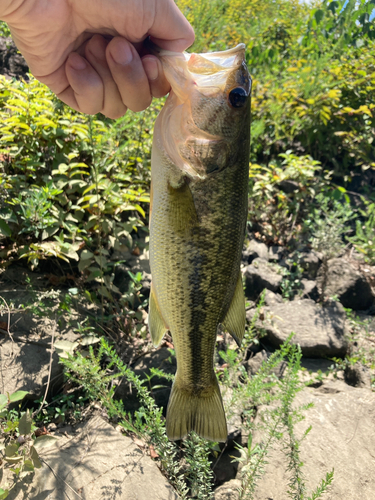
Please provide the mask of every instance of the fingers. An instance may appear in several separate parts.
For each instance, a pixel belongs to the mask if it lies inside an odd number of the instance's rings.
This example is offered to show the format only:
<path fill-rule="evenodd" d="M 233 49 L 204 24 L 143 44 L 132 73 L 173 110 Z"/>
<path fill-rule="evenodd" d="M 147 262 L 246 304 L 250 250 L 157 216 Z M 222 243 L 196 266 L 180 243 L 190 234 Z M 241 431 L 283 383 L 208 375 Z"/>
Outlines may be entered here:
<path fill-rule="evenodd" d="M 66 78 L 68 84 L 65 89 L 57 94 L 60 99 L 71 107 L 86 114 L 95 114 L 99 112 L 110 118 L 116 119 L 124 115 L 128 108 L 134 111 L 142 111 L 150 105 L 153 96 L 158 97 L 164 96 L 170 90 L 170 86 L 164 75 L 161 63 L 157 58 L 151 55 L 146 55 L 141 59 L 134 46 L 122 37 L 115 37 L 109 42 L 99 35 L 95 35 L 88 41 L 83 52 L 84 57 L 75 52 L 70 54 L 65 65 Z"/>
<path fill-rule="evenodd" d="M 127 110 L 127 106 L 124 103 L 116 83 L 109 68 L 106 58 L 106 50 L 108 43 L 102 36 L 96 35 L 86 44 L 85 53 L 86 58 L 100 77 L 103 85 L 102 106 L 100 112 L 106 116 L 113 119 L 119 118 L 125 114 Z"/>
<path fill-rule="evenodd" d="M 134 111 L 141 111 L 145 109 L 150 105 L 152 98 L 147 76 L 144 69 L 139 55 L 134 46 L 122 37 L 114 37 L 107 46 L 106 55 L 109 68 L 113 78 L 117 85 L 122 100 L 128 108 Z"/>
<path fill-rule="evenodd" d="M 152 38 L 153 42 L 162 48 L 174 51 L 183 51 L 193 44 L 195 37 L 193 28 L 178 8 L 173 0 L 166 1 L 164 0 L 159 0 L 156 5 L 154 22 L 148 33 Z"/>
<path fill-rule="evenodd" d="M 151 55 L 147 55 L 142 58 L 142 63 L 149 82 L 150 89 L 152 96 L 157 98 L 165 95 L 169 92 L 170 88 L 170 84 L 165 77 L 161 63 L 157 57 Z"/>
<path fill-rule="evenodd" d="M 88 61 L 88 60 L 73 51 L 69 56 L 65 65 L 66 76 L 70 86 L 56 96 L 73 108 L 87 114 L 95 114 L 102 111 L 104 100 L 104 88 L 102 79 L 97 72 Z"/>

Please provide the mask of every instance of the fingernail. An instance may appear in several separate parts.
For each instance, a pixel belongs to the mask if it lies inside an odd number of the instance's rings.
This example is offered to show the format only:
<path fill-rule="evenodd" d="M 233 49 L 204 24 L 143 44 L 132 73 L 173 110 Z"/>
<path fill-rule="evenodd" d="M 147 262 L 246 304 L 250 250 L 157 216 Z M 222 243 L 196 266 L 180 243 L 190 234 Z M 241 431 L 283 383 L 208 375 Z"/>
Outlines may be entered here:
<path fill-rule="evenodd" d="M 129 64 L 132 60 L 133 58 L 133 54 L 131 49 L 128 44 L 122 43 L 116 43 L 111 49 L 111 55 L 116 63 L 120 64 L 121 65 L 125 65 Z"/>
<path fill-rule="evenodd" d="M 158 78 L 159 72 L 157 63 L 154 59 L 150 58 L 143 58 L 142 63 L 143 61 L 144 69 L 145 71 L 147 76 L 150 81 L 155 80 Z"/>
<path fill-rule="evenodd" d="M 78 70 L 82 70 L 86 68 L 86 63 L 84 59 L 76 53 L 75 54 L 74 52 L 70 54 L 69 59 L 69 64 L 73 69 Z"/>

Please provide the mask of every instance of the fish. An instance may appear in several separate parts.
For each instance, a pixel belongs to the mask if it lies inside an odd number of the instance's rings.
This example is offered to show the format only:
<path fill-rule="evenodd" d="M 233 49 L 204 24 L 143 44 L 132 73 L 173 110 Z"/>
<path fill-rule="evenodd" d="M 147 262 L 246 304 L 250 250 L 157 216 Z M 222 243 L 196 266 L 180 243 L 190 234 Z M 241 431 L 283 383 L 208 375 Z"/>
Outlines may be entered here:
<path fill-rule="evenodd" d="M 153 50 L 161 62 L 171 90 L 165 104 L 155 122 L 151 160 L 150 220 L 150 240 L 149 247 L 152 282 L 150 294 L 148 324 L 153 345 L 158 347 L 166 331 L 171 333 L 177 361 L 177 368 L 168 404 L 166 418 L 166 432 L 170 440 L 180 440 L 193 431 L 210 441 L 225 442 L 227 438 L 227 423 L 218 381 L 214 369 L 214 355 L 218 328 L 225 328 L 240 346 L 245 330 L 245 302 L 240 265 L 247 220 L 248 202 L 251 79 L 245 61 L 245 44 L 240 44 L 226 51 L 209 53 L 177 53 L 161 49 Z"/>

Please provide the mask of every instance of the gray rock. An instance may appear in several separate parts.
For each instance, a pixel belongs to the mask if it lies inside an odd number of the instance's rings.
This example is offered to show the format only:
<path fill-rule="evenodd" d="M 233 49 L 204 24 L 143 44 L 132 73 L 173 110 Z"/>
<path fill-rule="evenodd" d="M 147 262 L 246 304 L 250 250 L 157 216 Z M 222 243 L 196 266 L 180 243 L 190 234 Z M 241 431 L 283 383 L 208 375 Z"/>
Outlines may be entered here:
<path fill-rule="evenodd" d="M 230 450 L 226 449 L 222 453 L 220 457 L 214 465 L 213 470 L 215 478 L 215 484 L 220 484 L 225 483 L 235 478 L 238 470 L 239 462 L 234 460 L 234 458 L 240 458 L 240 452 L 236 449 L 232 449 Z"/>
<path fill-rule="evenodd" d="M 269 249 L 269 259 L 267 259 L 271 262 L 278 262 L 282 259 L 285 252 L 285 251 L 284 247 L 280 246 L 271 246 Z"/>
<path fill-rule="evenodd" d="M 233 479 L 215 489 L 214 496 L 214 500 L 239 500 L 239 489 L 241 485 L 241 481 L 237 479 Z"/>
<path fill-rule="evenodd" d="M 311 280 L 315 280 L 322 262 L 318 254 L 313 251 L 303 252 L 299 253 L 298 264 L 302 267 L 304 276 L 305 277 Z"/>
<path fill-rule="evenodd" d="M 286 192 L 284 193 L 289 194 L 299 190 L 299 186 L 298 182 L 288 179 L 286 179 L 278 183 L 278 187 L 279 187 L 281 191 Z"/>
<path fill-rule="evenodd" d="M 295 434 L 299 439 L 311 424 L 312 428 L 300 445 L 301 454 L 300 458 L 303 463 L 302 471 L 306 479 L 307 497 L 318 485 L 328 472 L 334 468 L 334 481 L 326 496 L 327 500 L 365 500 L 375 498 L 374 452 L 375 446 L 375 394 L 366 389 L 352 388 L 339 380 L 330 384 L 336 387 L 336 391 L 324 392 L 325 384 L 319 389 L 306 388 L 298 394 L 293 406 L 313 402 L 314 407 L 304 412 L 305 419 L 295 426 Z M 267 457 L 268 463 L 265 470 L 265 474 L 259 482 L 253 500 L 283 500 L 287 498 L 288 482 L 291 476 L 287 469 L 287 460 L 283 452 L 281 443 L 275 443 L 273 450 Z M 259 433 L 254 437 L 253 444 L 263 441 L 265 436 Z M 261 411 L 254 421 L 259 422 Z"/>
<path fill-rule="evenodd" d="M 281 282 L 283 278 L 281 268 L 275 264 L 270 264 L 258 258 L 251 262 L 253 263 L 244 269 L 245 283 L 245 293 L 246 297 L 252 300 L 256 300 L 265 288 L 275 293 L 279 291 Z"/>
<path fill-rule="evenodd" d="M 344 373 L 344 378 L 345 382 L 351 386 L 356 387 L 366 387 L 371 389 L 371 376 L 370 372 L 368 368 L 359 363 L 354 364 L 356 365 L 349 365 L 345 368 Z"/>
<path fill-rule="evenodd" d="M 249 375 L 254 375 L 258 372 L 264 361 L 267 361 L 267 354 L 265 350 L 262 350 L 249 359 L 246 364 L 246 368 Z"/>
<path fill-rule="evenodd" d="M 254 259 L 259 258 L 264 259 L 262 260 L 268 261 L 269 257 L 268 248 L 264 243 L 256 241 L 257 240 L 251 240 L 247 246 L 243 253 L 243 260 L 250 264 Z"/>
<path fill-rule="evenodd" d="M 243 409 L 237 405 L 230 404 L 233 393 L 232 389 L 225 386 L 221 386 L 220 388 L 224 406 L 229 409 L 226 413 L 228 433 L 227 441 L 225 447 L 226 451 L 230 451 L 234 448 L 236 443 L 240 444 L 242 439 L 241 432 L 242 434 L 242 419 L 241 417 Z"/>
<path fill-rule="evenodd" d="M 370 285 L 364 276 L 356 269 L 344 258 L 337 258 L 328 261 L 328 270 L 326 280 L 327 285 L 325 293 L 325 296 L 337 296 L 344 307 L 356 310 L 366 310 L 375 304 L 375 298 Z M 320 268 L 318 275 L 317 281 L 321 291 L 325 278 L 323 272 L 323 268 Z"/>
<path fill-rule="evenodd" d="M 0 335 L 0 337 L 3 337 L 0 352 L 1 371 L 0 382 L 0 390 L 1 394 L 12 393 L 19 390 L 27 391 L 35 397 L 42 395 L 45 391 L 45 387 L 47 382 L 50 362 L 50 345 L 47 341 L 36 343 L 31 343 L 19 341 L 13 341 Z M 63 381 L 63 367 L 58 361 L 58 356 L 55 352 L 52 359 L 50 391 L 61 385 Z"/>
<path fill-rule="evenodd" d="M 336 302 L 332 303 L 325 307 L 318 305 L 313 301 L 309 299 L 303 299 L 290 302 L 284 302 L 279 304 L 275 304 L 268 308 L 270 314 L 266 315 L 266 319 L 263 325 L 267 334 L 266 338 L 273 346 L 277 347 L 284 342 L 291 332 L 295 333 L 292 342 L 300 345 L 303 354 L 308 357 L 345 356 L 347 349 L 347 342 L 345 338 L 345 321 L 346 317 L 345 312 L 342 306 Z"/>
<path fill-rule="evenodd" d="M 30 485 L 25 480 L 18 483 L 18 495 L 11 497 L 18 500 L 26 498 L 37 500 L 60 500 L 64 498 L 78 498 L 74 490 L 80 494 L 79 498 L 86 499 L 150 500 L 178 500 L 178 496 L 151 458 L 128 437 L 123 436 L 101 418 L 96 416 L 86 423 L 81 432 L 73 437 L 60 437 L 55 446 L 41 450 L 41 455 L 44 462 L 42 468 L 36 470 L 35 477 Z"/>
<path fill-rule="evenodd" d="M 300 298 L 308 298 L 313 300 L 316 301 L 319 299 L 319 293 L 316 281 L 304 279 L 302 279 L 301 282 L 301 291 Z"/>
<path fill-rule="evenodd" d="M 264 301 L 264 303 L 266 306 L 270 306 L 276 303 L 283 303 L 283 299 L 281 295 L 279 294 L 277 294 L 269 290 L 266 290 Z"/>
<path fill-rule="evenodd" d="M 151 281 L 151 274 L 149 260 L 149 252 L 145 250 L 138 256 L 130 255 L 127 259 L 125 264 L 120 264 L 116 266 L 115 271 L 114 283 L 119 289 L 121 293 L 127 293 L 131 279 L 129 275 L 129 270 L 134 274 L 141 272 L 142 276 L 141 284 L 142 284 L 141 294 L 146 297 L 148 297 L 150 293 Z"/>
<path fill-rule="evenodd" d="M 172 356 L 166 347 L 160 347 L 138 358 L 132 366 L 134 373 L 144 379 L 149 374 L 151 368 L 158 368 L 168 374 L 174 374 L 176 370 L 176 359 Z M 166 407 L 168 403 L 172 382 L 168 381 L 164 378 L 153 377 L 147 386 L 150 390 L 154 386 L 162 386 L 151 391 L 155 399 L 156 403 L 159 407 Z M 136 394 L 126 381 L 122 380 L 116 391 L 116 398 L 123 400 L 126 411 L 133 411 L 139 408 L 140 404 Z"/>

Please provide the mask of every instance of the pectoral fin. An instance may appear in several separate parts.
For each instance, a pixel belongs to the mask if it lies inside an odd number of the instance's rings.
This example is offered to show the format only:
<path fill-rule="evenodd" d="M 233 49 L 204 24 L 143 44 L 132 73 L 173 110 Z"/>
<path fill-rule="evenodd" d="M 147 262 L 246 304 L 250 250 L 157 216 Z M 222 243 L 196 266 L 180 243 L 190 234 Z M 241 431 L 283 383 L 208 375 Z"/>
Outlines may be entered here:
<path fill-rule="evenodd" d="M 228 311 L 222 324 L 226 330 L 232 335 L 239 347 L 241 344 L 244 336 L 245 328 L 246 317 L 245 300 L 241 276 L 241 272 L 239 272 L 237 283 L 233 297 Z"/>
<path fill-rule="evenodd" d="M 160 311 L 155 294 L 152 284 L 151 285 L 149 307 L 148 322 L 151 338 L 154 345 L 156 347 L 159 345 L 164 335 L 168 330 L 162 317 Z"/>

